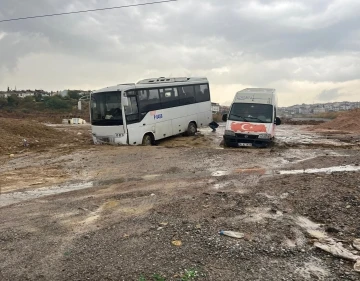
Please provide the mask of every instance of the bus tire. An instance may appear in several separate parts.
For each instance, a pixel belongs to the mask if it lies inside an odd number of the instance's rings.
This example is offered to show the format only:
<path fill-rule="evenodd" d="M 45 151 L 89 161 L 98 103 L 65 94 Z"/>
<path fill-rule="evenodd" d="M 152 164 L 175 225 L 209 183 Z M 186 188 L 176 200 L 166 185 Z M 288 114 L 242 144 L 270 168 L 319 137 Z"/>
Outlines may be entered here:
<path fill-rule="evenodd" d="M 195 135 L 197 131 L 197 127 L 195 123 L 196 122 L 190 122 L 187 129 L 187 135 L 189 136 L 193 136 Z"/>
<path fill-rule="evenodd" d="M 146 134 L 143 136 L 142 145 L 146 146 L 150 146 L 153 145 L 154 141 L 153 135 L 149 133 L 147 134 Z"/>

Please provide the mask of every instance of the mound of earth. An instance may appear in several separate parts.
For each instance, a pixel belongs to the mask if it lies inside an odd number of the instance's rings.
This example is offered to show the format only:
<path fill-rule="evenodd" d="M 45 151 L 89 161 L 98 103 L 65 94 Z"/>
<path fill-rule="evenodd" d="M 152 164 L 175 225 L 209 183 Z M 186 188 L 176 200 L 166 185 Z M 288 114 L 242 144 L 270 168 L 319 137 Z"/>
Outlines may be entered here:
<path fill-rule="evenodd" d="M 170 148 L 179 147 L 207 147 L 211 146 L 211 139 L 201 134 L 197 134 L 197 135 L 189 137 L 183 136 L 177 136 L 171 137 L 167 139 L 162 140 L 160 144 L 162 146 Z"/>
<path fill-rule="evenodd" d="M 56 145 L 79 144 L 89 143 L 90 139 L 86 131 L 72 130 L 61 130 L 47 126 L 36 121 L 5 118 L 0 118 L 0 132 L 1 136 L 0 141 L 0 155 L 5 154 L 16 153 L 26 148 L 44 148 L 56 146 Z M 26 140 L 27 146 L 24 146 L 24 140 Z"/>
<path fill-rule="evenodd" d="M 319 120 L 295 120 L 286 118 L 282 118 L 282 123 L 288 125 L 316 125 L 321 124 L 325 122 L 327 121 Z"/>
<path fill-rule="evenodd" d="M 357 109 L 353 110 L 341 113 L 340 115 L 333 120 L 330 121 L 316 126 L 314 129 L 319 130 L 328 130 L 345 131 L 349 132 L 360 133 L 360 109 Z"/>

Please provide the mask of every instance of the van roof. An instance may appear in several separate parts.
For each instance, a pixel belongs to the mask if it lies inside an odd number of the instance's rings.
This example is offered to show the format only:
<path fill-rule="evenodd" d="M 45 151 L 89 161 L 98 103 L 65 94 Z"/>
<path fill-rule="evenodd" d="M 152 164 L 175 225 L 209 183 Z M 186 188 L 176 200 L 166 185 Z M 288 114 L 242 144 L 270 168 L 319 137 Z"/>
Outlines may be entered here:
<path fill-rule="evenodd" d="M 245 93 L 250 94 L 248 93 L 255 94 L 260 93 L 271 94 L 275 92 L 275 89 L 269 88 L 247 88 L 237 92 L 238 93 Z"/>

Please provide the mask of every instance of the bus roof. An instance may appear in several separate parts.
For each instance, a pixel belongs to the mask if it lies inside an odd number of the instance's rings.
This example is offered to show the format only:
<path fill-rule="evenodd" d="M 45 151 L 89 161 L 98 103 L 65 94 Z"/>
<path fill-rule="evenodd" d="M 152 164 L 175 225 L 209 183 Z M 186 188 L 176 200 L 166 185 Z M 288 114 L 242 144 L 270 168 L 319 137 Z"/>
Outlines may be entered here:
<path fill-rule="evenodd" d="M 121 91 L 140 88 L 144 88 L 163 87 L 167 85 L 171 86 L 175 86 L 188 85 L 200 83 L 208 83 L 208 79 L 205 77 L 177 77 L 171 78 L 161 77 L 159 78 L 150 78 L 141 80 L 136 83 L 120 84 L 100 89 L 93 92 L 94 93 L 106 92 Z"/>

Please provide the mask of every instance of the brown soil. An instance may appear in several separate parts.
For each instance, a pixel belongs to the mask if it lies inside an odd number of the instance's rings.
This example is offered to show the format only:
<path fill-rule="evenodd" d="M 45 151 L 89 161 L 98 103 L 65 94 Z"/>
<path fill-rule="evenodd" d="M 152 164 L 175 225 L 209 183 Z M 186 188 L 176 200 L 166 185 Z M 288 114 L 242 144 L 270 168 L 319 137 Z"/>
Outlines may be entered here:
<path fill-rule="evenodd" d="M 343 112 L 336 118 L 335 119 L 325 123 L 319 125 L 314 128 L 316 130 L 336 130 L 336 131 L 340 130 L 350 132 L 360 133 L 360 109 L 354 109 L 356 110 L 346 111 L 348 112 Z"/>
<path fill-rule="evenodd" d="M 65 130 L 59 131 L 58 129 L 42 124 L 37 121 L 14 119 L 4 118 L 0 118 L 0 133 L 2 137 L 0 139 L 0 155 L 5 154 L 16 153 L 25 149 L 36 148 L 48 148 L 60 145 L 76 145 L 88 143 L 90 142 L 89 127 L 87 126 L 81 127 L 77 130 Z M 24 139 L 27 139 L 28 147 L 24 146 Z"/>
<path fill-rule="evenodd" d="M 179 147 L 207 147 L 211 146 L 211 139 L 208 137 L 201 134 L 197 134 L 197 135 L 189 137 L 183 136 L 177 136 L 166 139 L 161 141 L 159 145 L 170 148 Z"/>
<path fill-rule="evenodd" d="M 322 124 L 326 121 L 310 120 L 295 120 L 284 118 L 285 119 L 281 119 L 283 124 L 290 125 L 315 125 Z"/>
<path fill-rule="evenodd" d="M 329 167 L 343 165 L 360 165 L 360 153 L 356 148 L 350 151 L 339 146 L 310 148 L 264 149 L 218 149 L 214 144 L 215 135 L 172 138 L 154 147 L 98 146 L 78 146 L 72 151 L 66 151 L 60 146 L 51 146 L 52 150 L 24 152 L 12 158 L 0 157 L 0 185 L 3 189 L 0 200 L 0 280 L 53 280 L 107 280 L 140 281 L 143 274 L 146 281 L 161 280 L 153 275 L 165 276 L 167 281 L 176 280 L 210 281 L 263 280 L 275 281 L 286 280 L 298 281 L 317 280 L 359 280 L 359 273 L 354 272 L 352 262 L 337 258 L 314 247 L 314 240 L 298 221 L 304 218 L 324 225 L 320 228 L 350 250 L 353 240 L 360 237 L 360 191 L 359 187 L 360 171 L 313 174 L 280 175 L 278 171 Z M 45 132 L 46 140 L 58 140 L 51 134 L 76 136 L 81 126 L 60 126 Z M 91 183 L 91 187 L 54 194 L 52 184 L 65 185 Z M 219 235 L 219 230 L 231 230 L 245 233 L 242 240 Z M 296 140 L 298 131 L 284 126 L 283 135 Z M 185 271 L 193 269 L 198 272 L 198 277 L 184 280 Z M 39 190 L 49 192 L 38 197 L 26 197 Z M 73 146 L 73 141 L 65 136 L 62 145 Z M 20 192 L 22 201 L 10 201 L 19 198 Z M 214 145 L 206 148 L 205 143 Z M 20 131 L 12 131 L 14 136 Z M 181 245 L 173 242 L 181 240 Z"/>
<path fill-rule="evenodd" d="M 5 111 L 0 110 L 0 118 L 22 119 L 25 120 L 35 120 L 40 122 L 56 124 L 61 124 L 63 119 L 77 118 L 81 118 L 87 121 L 88 123 L 89 119 L 89 113 L 88 115 L 89 110 L 88 109 L 84 109 L 83 111 L 74 110 L 73 112 L 50 112 L 42 111 L 27 113 L 20 111 L 7 112 Z"/>

